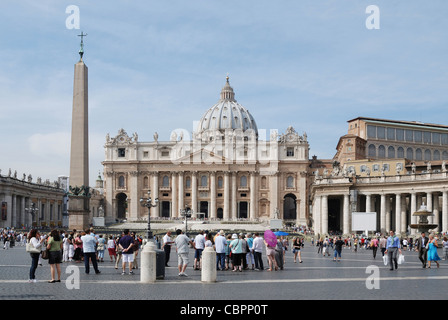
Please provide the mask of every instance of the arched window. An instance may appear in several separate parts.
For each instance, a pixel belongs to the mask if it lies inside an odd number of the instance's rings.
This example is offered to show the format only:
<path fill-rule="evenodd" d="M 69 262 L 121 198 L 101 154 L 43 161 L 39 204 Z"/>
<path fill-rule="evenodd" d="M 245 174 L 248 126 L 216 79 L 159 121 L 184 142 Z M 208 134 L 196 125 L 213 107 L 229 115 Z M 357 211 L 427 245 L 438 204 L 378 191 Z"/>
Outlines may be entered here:
<path fill-rule="evenodd" d="M 431 159 L 431 151 L 428 149 L 426 149 L 425 152 L 425 161 L 430 161 Z"/>
<path fill-rule="evenodd" d="M 388 158 L 395 158 L 395 148 L 393 146 L 389 146 L 388 149 Z"/>
<path fill-rule="evenodd" d="M 219 189 L 223 188 L 223 179 L 220 175 L 218 178 L 218 188 L 221 188 Z"/>
<path fill-rule="evenodd" d="M 201 187 L 206 187 L 207 185 L 207 176 L 203 175 L 202 177 L 201 175 Z"/>
<path fill-rule="evenodd" d="M 441 160 L 440 157 L 440 152 L 439 150 L 435 150 L 433 154 L 433 160 Z"/>
<path fill-rule="evenodd" d="M 376 158 L 376 149 L 375 145 L 371 144 L 370 146 L 369 144 L 368 151 L 368 156 L 371 157 Z"/>
<path fill-rule="evenodd" d="M 168 176 L 164 176 L 162 180 L 162 186 L 165 187 L 169 187 L 169 178 Z"/>
<path fill-rule="evenodd" d="M 448 152 L 447 151 L 443 151 L 442 156 L 442 160 L 448 160 Z"/>
<path fill-rule="evenodd" d="M 149 179 L 148 177 L 144 177 L 143 182 L 143 187 L 146 189 L 150 188 L 149 187 Z"/>
<path fill-rule="evenodd" d="M 406 158 L 410 160 L 413 160 L 414 158 L 414 153 L 412 148 L 407 148 L 406 154 Z"/>
<path fill-rule="evenodd" d="M 386 156 L 386 150 L 384 146 L 382 145 L 380 145 L 378 149 L 378 157 L 381 158 L 385 158 Z"/>
<path fill-rule="evenodd" d="M 292 176 L 288 176 L 287 179 L 287 188 L 293 188 L 294 184 L 294 178 Z"/>
<path fill-rule="evenodd" d="M 119 188 L 124 188 L 125 186 L 125 179 L 123 175 L 121 175 L 120 177 L 119 175 L 118 184 Z"/>
<path fill-rule="evenodd" d="M 247 177 L 245 176 L 241 176 L 240 181 L 240 186 L 243 187 L 247 187 Z"/>
<path fill-rule="evenodd" d="M 397 158 L 404 158 L 404 149 L 401 147 L 400 146 L 397 150 Z"/>
<path fill-rule="evenodd" d="M 190 177 L 186 177 L 185 182 L 186 188 L 189 189 L 191 188 L 191 179 Z"/>
<path fill-rule="evenodd" d="M 416 148 L 415 156 L 415 160 L 422 160 L 423 155 L 422 154 L 422 150 L 418 148 L 417 150 Z"/>

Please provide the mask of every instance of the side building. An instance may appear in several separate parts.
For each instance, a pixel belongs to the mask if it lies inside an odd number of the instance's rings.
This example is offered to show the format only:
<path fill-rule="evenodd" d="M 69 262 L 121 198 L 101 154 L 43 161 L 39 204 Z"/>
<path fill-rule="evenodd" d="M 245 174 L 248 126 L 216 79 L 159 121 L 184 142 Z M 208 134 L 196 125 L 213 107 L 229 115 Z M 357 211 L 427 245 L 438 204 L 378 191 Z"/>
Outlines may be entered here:
<path fill-rule="evenodd" d="M 315 232 L 325 234 L 333 232 L 347 234 L 352 233 L 352 212 L 377 212 L 376 230 L 384 233 L 391 229 L 400 233 L 416 231 L 410 229 L 410 225 L 416 223 L 418 219 L 413 215 L 423 203 L 434 215 L 429 222 L 438 224 L 436 231 L 446 232 L 448 228 L 448 186 L 446 162 L 448 158 L 448 126 L 416 122 L 366 118 L 361 117 L 348 121 L 348 134 L 341 137 L 337 145 L 337 151 L 333 159 L 321 161 L 327 165 L 314 171 L 314 181 L 310 189 L 310 200 L 312 204 L 312 213 Z"/>

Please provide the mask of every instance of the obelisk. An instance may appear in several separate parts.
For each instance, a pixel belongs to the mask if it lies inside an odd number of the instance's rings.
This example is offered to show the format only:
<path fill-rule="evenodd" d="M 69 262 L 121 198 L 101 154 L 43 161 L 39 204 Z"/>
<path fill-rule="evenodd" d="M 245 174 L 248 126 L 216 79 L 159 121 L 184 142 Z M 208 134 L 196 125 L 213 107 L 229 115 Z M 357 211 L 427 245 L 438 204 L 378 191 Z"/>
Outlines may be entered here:
<path fill-rule="evenodd" d="M 71 147 L 70 158 L 70 171 L 69 184 L 70 186 L 68 210 L 69 214 L 69 229 L 84 230 L 89 224 L 89 201 L 90 197 L 89 186 L 89 152 L 88 148 L 89 144 L 88 135 L 88 69 L 83 60 L 84 49 L 83 46 L 83 37 L 87 35 L 81 32 L 81 47 L 79 51 L 80 59 L 75 65 L 74 70 L 73 102 L 72 115 Z"/>

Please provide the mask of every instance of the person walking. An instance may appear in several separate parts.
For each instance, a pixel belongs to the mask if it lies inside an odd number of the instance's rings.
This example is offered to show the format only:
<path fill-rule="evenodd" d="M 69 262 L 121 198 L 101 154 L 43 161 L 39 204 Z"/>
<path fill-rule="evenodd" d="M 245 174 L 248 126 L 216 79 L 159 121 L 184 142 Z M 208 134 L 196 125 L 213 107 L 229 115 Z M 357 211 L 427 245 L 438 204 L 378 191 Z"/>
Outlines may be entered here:
<path fill-rule="evenodd" d="M 185 272 L 187 268 L 189 261 L 189 245 L 191 245 L 194 249 L 194 243 L 185 235 L 183 233 L 181 229 L 177 229 L 176 232 L 177 237 L 175 238 L 174 243 L 176 247 L 176 252 L 178 256 L 178 266 L 179 274 L 177 275 L 186 277 L 188 276 Z"/>
<path fill-rule="evenodd" d="M 262 254 L 264 246 L 264 243 L 263 238 L 260 237 L 258 232 L 257 231 L 254 235 L 255 237 L 253 241 L 253 246 L 252 246 L 254 257 L 255 266 L 255 270 L 264 270 L 264 267 L 262 258 Z"/>
<path fill-rule="evenodd" d="M 375 237 L 371 240 L 370 245 L 371 249 L 372 248 L 373 256 L 374 260 L 376 257 L 377 251 L 379 243 L 378 239 Z"/>
<path fill-rule="evenodd" d="M 385 254 L 387 243 L 387 238 L 388 237 L 384 236 L 380 238 L 379 245 L 382 255 L 383 257 Z"/>
<path fill-rule="evenodd" d="M 443 252 L 443 256 L 442 260 L 446 260 L 448 257 L 448 238 L 445 236 L 443 239 L 442 244 Z"/>
<path fill-rule="evenodd" d="M 393 230 L 392 229 L 389 233 L 390 235 L 387 239 L 386 249 L 385 254 L 388 254 L 389 258 L 390 266 L 390 270 L 394 270 L 394 265 L 396 270 L 398 267 L 398 262 L 397 257 L 398 259 L 398 253 L 400 253 L 401 255 L 400 241 L 399 237 L 395 235 Z"/>
<path fill-rule="evenodd" d="M 302 245 L 299 237 L 294 237 L 293 240 L 292 247 L 292 251 L 294 255 L 294 263 L 298 262 L 297 261 L 297 257 L 299 258 L 299 262 L 301 263 L 303 262 L 301 258 L 301 247 Z"/>
<path fill-rule="evenodd" d="M 427 260 L 427 251 L 428 247 L 429 239 L 430 238 L 426 237 L 425 232 L 422 232 L 420 237 L 415 241 L 415 248 L 419 255 L 419 259 L 422 263 L 422 267 L 425 268 L 426 268 Z"/>
<path fill-rule="evenodd" d="M 30 254 L 32 261 L 29 273 L 29 282 L 32 283 L 36 283 L 37 281 L 35 275 L 36 270 L 38 266 L 38 263 L 42 246 L 42 245 L 46 238 L 42 238 L 41 239 L 40 234 L 37 230 L 38 229 L 33 229 L 29 232 L 28 239 L 29 243 L 36 249 L 38 249 L 37 252 L 30 252 Z"/>
<path fill-rule="evenodd" d="M 62 261 L 62 257 L 63 243 L 59 233 L 55 228 L 51 232 L 47 242 L 47 248 L 49 251 L 49 261 L 51 272 L 51 279 L 49 283 L 61 282 L 61 269 L 60 265 Z M 57 270 L 58 280 L 55 279 L 56 272 Z"/>
<path fill-rule="evenodd" d="M 129 271 L 129 275 L 133 275 L 134 273 L 132 269 L 133 269 L 133 265 L 134 257 L 133 252 L 134 240 L 129 234 L 129 229 L 125 229 L 123 233 L 124 234 L 120 239 L 118 243 L 118 244 L 122 251 L 122 275 L 125 275 L 126 265 L 126 263 L 128 263 Z"/>
<path fill-rule="evenodd" d="M 438 269 L 440 266 L 438 261 L 441 260 L 437 252 L 438 245 L 437 241 L 434 237 L 433 235 L 429 235 L 429 240 L 427 254 L 428 268 L 431 268 L 431 263 L 433 260 L 436 264 Z"/>
<path fill-rule="evenodd" d="M 98 237 L 97 251 L 98 255 L 98 261 L 100 262 L 104 262 L 104 252 L 106 248 L 106 240 L 101 233 Z"/>
<path fill-rule="evenodd" d="M 83 253 L 84 257 L 85 273 L 89 275 L 90 269 L 90 264 L 89 260 L 91 260 L 94 269 L 96 274 L 99 274 L 100 272 L 98 268 L 96 253 L 96 247 L 98 243 L 98 241 L 95 236 L 94 237 L 91 233 L 91 229 L 86 227 L 85 231 L 85 235 L 81 237 L 81 241 L 83 242 Z"/>

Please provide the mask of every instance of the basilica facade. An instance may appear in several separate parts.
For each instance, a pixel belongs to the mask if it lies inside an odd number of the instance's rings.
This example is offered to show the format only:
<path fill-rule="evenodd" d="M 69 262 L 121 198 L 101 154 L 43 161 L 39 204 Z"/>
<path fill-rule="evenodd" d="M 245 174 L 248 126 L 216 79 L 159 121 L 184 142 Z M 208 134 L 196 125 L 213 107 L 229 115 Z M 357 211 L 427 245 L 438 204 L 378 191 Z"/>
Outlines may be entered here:
<path fill-rule="evenodd" d="M 140 199 L 147 197 L 149 190 L 153 199 L 158 198 L 158 205 L 150 210 L 152 219 L 182 219 L 182 210 L 188 209 L 193 212 L 193 218 L 221 221 L 267 221 L 276 217 L 294 225 L 307 225 L 309 218 L 307 186 L 309 158 L 309 146 L 306 133 L 300 134 L 292 127 L 286 128 L 283 133 L 276 130 L 262 131 L 270 138 L 263 141 L 255 120 L 250 112 L 235 100 L 235 95 L 227 77 L 218 101 L 203 114 L 196 129 L 191 133 L 181 130 L 173 131 L 169 141 L 159 141 L 158 134 L 154 133 L 152 141 L 140 141 L 137 132 L 130 135 L 122 128 L 114 137 L 107 135 L 105 144 L 104 177 L 105 215 L 106 223 L 124 219 L 132 221 L 142 221 L 147 219 L 148 209 L 140 205 Z"/>

